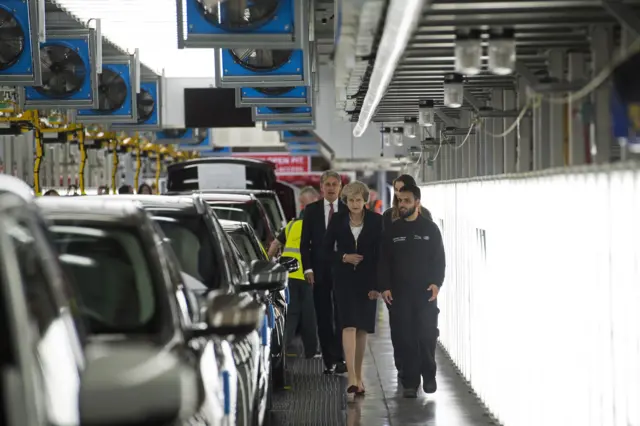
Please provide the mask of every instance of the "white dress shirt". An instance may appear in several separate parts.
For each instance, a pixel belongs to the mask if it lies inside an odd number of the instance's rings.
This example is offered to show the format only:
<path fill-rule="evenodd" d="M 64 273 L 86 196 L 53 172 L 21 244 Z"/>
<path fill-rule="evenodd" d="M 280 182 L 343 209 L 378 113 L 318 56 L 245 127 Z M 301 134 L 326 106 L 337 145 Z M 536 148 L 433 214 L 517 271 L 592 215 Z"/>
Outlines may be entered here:
<path fill-rule="evenodd" d="M 324 211 L 325 231 L 328 227 L 330 210 L 331 208 L 331 204 L 333 204 L 333 210 L 334 208 L 333 214 L 336 214 L 338 212 L 339 204 L 338 200 L 336 200 L 332 203 L 325 199 L 324 200 Z M 308 269 L 304 271 L 305 276 L 308 273 L 313 273 L 313 269 Z"/>

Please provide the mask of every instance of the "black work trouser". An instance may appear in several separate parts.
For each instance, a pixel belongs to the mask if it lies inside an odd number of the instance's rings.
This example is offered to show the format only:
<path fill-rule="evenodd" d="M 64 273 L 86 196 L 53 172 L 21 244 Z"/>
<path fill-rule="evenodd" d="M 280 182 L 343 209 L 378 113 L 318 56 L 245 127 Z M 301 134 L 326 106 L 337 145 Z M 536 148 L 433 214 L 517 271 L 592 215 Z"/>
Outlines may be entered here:
<path fill-rule="evenodd" d="M 299 329 L 306 357 L 312 356 L 316 354 L 317 350 L 317 330 L 313 291 L 311 285 L 305 280 L 293 279 L 289 278 L 289 287 L 290 299 L 287 314 L 285 333 L 285 340 L 287 345 L 291 344 L 295 337 L 297 331 Z"/>
<path fill-rule="evenodd" d="M 410 389 L 419 387 L 421 375 L 425 383 L 435 379 L 436 371 L 435 353 L 437 341 L 439 336 L 438 319 L 439 310 L 437 306 L 437 301 L 429 302 L 431 292 L 421 288 L 417 291 L 394 292 L 392 309 L 394 312 L 400 344 L 400 360 L 402 368 L 402 384 L 404 388 Z"/>
<path fill-rule="evenodd" d="M 389 318 L 389 323 L 391 339 L 393 349 L 394 353 L 394 362 L 398 373 L 402 373 L 401 352 L 401 340 L 400 342 L 401 334 L 399 328 L 396 311 L 394 311 L 393 306 L 385 303 L 388 310 Z"/>
<path fill-rule="evenodd" d="M 324 363 L 326 367 L 330 367 L 335 364 L 344 360 L 342 344 L 342 328 L 339 322 L 338 310 L 333 293 L 333 283 L 329 275 L 321 281 L 316 281 L 313 287 L 314 302 L 317 322 L 318 334 Z"/>

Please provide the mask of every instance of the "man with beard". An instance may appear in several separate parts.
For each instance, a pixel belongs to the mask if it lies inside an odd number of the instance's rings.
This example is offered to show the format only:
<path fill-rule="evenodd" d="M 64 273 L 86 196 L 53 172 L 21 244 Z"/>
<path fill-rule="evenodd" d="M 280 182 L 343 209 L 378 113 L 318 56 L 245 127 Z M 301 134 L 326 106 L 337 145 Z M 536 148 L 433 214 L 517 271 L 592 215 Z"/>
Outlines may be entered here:
<path fill-rule="evenodd" d="M 423 380 L 423 390 L 427 393 L 433 393 L 437 390 L 435 352 L 437 340 L 439 335 L 437 297 L 444 280 L 445 270 L 445 255 L 442 237 L 436 224 L 420 214 L 420 205 L 421 191 L 416 185 L 405 185 L 399 191 L 397 196 L 400 219 L 392 223 L 384 232 L 380 257 L 379 286 L 384 301 L 388 304 L 392 304 L 396 317 L 392 326 L 399 337 L 402 372 L 401 378 L 404 398 L 416 398 L 421 376 Z"/>

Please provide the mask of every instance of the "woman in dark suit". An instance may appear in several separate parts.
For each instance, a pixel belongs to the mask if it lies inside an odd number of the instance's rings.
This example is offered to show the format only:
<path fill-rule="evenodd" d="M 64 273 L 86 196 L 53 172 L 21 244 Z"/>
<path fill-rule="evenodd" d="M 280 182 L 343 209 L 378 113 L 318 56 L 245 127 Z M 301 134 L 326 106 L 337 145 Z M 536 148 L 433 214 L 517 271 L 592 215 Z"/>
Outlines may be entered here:
<path fill-rule="evenodd" d="M 356 181 L 344 186 L 341 196 L 349 208 L 341 210 L 332 217 L 325 235 L 324 244 L 326 259 L 331 262 L 334 281 L 334 294 L 342 327 L 342 341 L 348 373 L 348 383 L 347 395 L 351 400 L 357 395 L 364 395 L 365 391 L 362 379 L 362 364 L 366 346 L 367 334 L 374 333 L 378 293 L 375 290 L 376 274 L 380 242 L 382 231 L 382 216 L 365 208 L 370 192 L 364 183 Z"/>

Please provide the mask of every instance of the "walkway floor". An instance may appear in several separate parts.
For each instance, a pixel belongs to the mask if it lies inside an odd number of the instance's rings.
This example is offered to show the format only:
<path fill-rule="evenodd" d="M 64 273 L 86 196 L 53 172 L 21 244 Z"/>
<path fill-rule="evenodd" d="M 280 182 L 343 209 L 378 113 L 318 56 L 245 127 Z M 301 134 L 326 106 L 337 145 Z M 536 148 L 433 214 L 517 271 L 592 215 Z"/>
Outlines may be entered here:
<path fill-rule="evenodd" d="M 355 403 L 346 404 L 346 378 L 339 376 L 323 376 L 321 359 L 306 360 L 294 358 L 288 358 L 290 375 L 289 382 L 291 389 L 275 395 L 272 413 L 272 426 L 459 426 L 493 426 L 492 422 L 444 353 L 439 349 L 437 354 L 438 368 L 438 392 L 428 396 L 420 390 L 418 399 L 404 399 L 401 394 L 402 388 L 398 386 L 388 325 L 386 308 L 382 307 L 377 332 L 370 337 L 364 365 L 364 380 L 367 393 L 366 397 L 357 399 Z"/>

